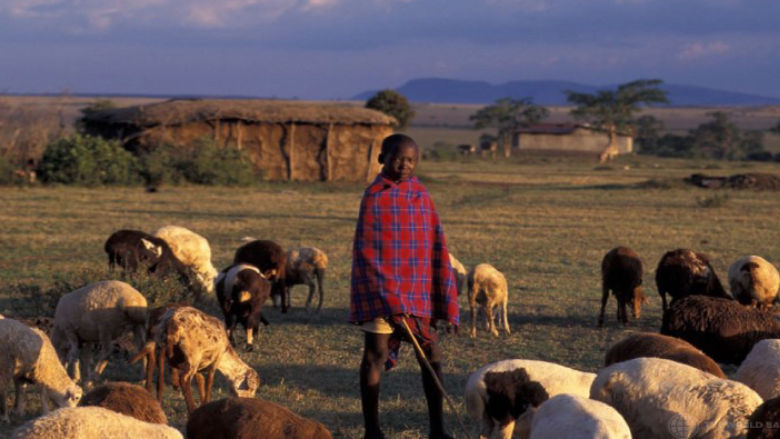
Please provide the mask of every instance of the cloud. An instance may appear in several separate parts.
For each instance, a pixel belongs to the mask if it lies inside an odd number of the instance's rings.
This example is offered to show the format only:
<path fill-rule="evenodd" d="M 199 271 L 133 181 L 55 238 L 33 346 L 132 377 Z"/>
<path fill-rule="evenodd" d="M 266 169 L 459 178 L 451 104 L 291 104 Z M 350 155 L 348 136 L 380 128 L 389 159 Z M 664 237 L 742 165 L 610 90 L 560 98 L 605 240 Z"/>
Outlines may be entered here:
<path fill-rule="evenodd" d="M 723 54 L 728 52 L 731 50 L 731 46 L 721 41 L 716 41 L 712 42 L 696 42 L 685 44 L 678 54 L 678 58 L 681 60 L 691 60 Z"/>

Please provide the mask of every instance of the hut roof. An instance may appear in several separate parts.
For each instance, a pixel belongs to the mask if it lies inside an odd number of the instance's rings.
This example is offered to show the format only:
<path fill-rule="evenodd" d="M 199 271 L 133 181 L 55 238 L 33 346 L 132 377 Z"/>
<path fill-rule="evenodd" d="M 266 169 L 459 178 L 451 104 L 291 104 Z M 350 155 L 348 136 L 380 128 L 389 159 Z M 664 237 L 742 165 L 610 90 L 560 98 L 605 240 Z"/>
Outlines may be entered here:
<path fill-rule="evenodd" d="M 395 119 L 378 111 L 347 104 L 335 103 L 317 103 L 293 101 L 271 100 L 185 99 L 174 99 L 157 103 L 104 110 L 90 114 L 86 117 L 88 121 L 96 123 L 129 124 L 145 127 L 160 125 L 171 125 L 197 121 L 235 119 L 253 122 L 280 123 L 334 123 L 345 124 L 398 125 Z"/>

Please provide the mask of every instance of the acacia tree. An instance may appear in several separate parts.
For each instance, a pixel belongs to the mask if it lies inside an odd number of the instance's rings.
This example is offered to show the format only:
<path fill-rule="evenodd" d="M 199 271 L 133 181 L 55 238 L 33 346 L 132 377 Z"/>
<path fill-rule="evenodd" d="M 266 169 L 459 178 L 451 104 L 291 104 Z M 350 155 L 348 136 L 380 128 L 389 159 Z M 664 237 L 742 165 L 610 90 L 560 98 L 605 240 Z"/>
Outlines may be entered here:
<path fill-rule="evenodd" d="M 577 106 L 570 112 L 575 118 L 589 121 L 593 126 L 609 131 L 609 140 L 607 145 L 600 155 L 600 161 L 604 162 L 614 157 L 619 153 L 616 141 L 616 134 L 618 130 L 628 130 L 633 134 L 635 130 L 635 123 L 634 116 L 641 108 L 641 104 L 664 103 L 669 103 L 665 92 L 658 87 L 663 81 L 659 79 L 641 79 L 619 85 L 616 90 L 602 90 L 595 93 L 581 93 L 569 90 L 565 91 L 568 101 Z"/>
<path fill-rule="evenodd" d="M 377 110 L 393 117 L 399 122 L 397 129 L 404 129 L 414 116 L 415 113 L 407 99 L 404 95 L 394 90 L 386 89 L 378 92 L 366 102 L 365 107 Z"/>
<path fill-rule="evenodd" d="M 544 119 L 549 115 L 549 111 L 544 107 L 533 104 L 531 98 L 514 99 L 508 97 L 497 100 L 491 105 L 482 108 L 470 117 L 476 129 L 483 129 L 489 127 L 497 128 L 498 143 L 503 146 L 505 157 L 509 157 L 511 153 L 512 139 L 515 132 L 518 128 L 536 123 Z"/>

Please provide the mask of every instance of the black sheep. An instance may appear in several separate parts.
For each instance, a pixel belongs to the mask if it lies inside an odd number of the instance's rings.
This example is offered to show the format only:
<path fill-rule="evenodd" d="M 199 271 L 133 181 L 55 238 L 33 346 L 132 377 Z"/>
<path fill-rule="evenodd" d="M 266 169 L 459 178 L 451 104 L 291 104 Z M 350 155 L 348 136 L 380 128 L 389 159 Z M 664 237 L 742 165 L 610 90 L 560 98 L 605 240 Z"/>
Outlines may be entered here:
<path fill-rule="evenodd" d="M 617 314 L 618 321 L 624 324 L 629 323 L 626 311 L 626 304 L 631 305 L 632 313 L 635 320 L 639 319 L 642 305 L 648 301 L 642 290 L 642 264 L 637 254 L 632 250 L 626 247 L 617 247 L 607 253 L 602 262 L 602 303 L 598 323 L 599 327 L 603 326 L 605 307 L 609 297 L 610 289 L 615 296 L 618 303 Z"/>
<path fill-rule="evenodd" d="M 111 235 L 105 243 L 104 248 L 108 256 L 109 267 L 112 269 L 118 266 L 127 271 L 134 272 L 144 268 L 150 274 L 165 275 L 176 272 L 189 282 L 190 274 L 189 269 L 175 257 L 171 249 L 165 241 L 152 235 L 136 230 L 119 230 Z"/>
<path fill-rule="evenodd" d="M 253 337 L 257 335 L 260 322 L 268 326 L 268 321 L 262 316 L 262 306 L 270 295 L 271 285 L 256 267 L 246 264 L 231 265 L 219 273 L 216 282 L 216 290 L 218 301 L 223 312 L 229 340 L 234 346 L 233 331 L 238 323 L 244 326 L 246 332 L 247 350 L 252 350 Z"/>
<path fill-rule="evenodd" d="M 655 277 L 658 291 L 662 299 L 662 310 L 667 310 L 666 293 L 670 295 L 673 301 L 691 295 L 701 295 L 731 299 L 731 297 L 725 290 L 706 256 L 689 249 L 678 249 L 664 254 L 657 267 Z"/>
<path fill-rule="evenodd" d="M 271 292 L 272 296 L 281 298 L 282 313 L 286 313 L 289 305 L 287 298 L 285 282 L 286 266 L 287 255 L 283 248 L 275 242 L 268 240 L 255 240 L 245 244 L 237 249 L 234 258 L 233 264 L 248 264 L 257 267 L 266 279 L 272 281 L 272 288 Z"/>

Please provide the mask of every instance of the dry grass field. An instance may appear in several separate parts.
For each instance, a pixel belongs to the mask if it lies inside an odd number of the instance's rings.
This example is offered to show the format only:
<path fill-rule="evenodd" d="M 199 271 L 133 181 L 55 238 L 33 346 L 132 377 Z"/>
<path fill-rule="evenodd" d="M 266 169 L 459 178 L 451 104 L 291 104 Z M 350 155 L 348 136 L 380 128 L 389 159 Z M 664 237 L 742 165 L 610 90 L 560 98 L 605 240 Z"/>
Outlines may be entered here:
<path fill-rule="evenodd" d="M 679 179 L 694 172 L 722 174 L 765 171 L 779 173 L 778 165 L 701 162 L 625 157 L 606 168 L 586 160 L 537 157 L 506 161 L 422 162 L 419 173 L 437 203 L 452 252 L 467 266 L 488 261 L 504 272 L 510 283 L 510 323 L 513 335 L 494 338 L 481 329 L 476 340 L 468 339 L 466 324 L 460 334 L 443 339 L 445 384 L 465 417 L 462 394 L 469 373 L 483 364 L 505 358 L 543 359 L 590 371 L 598 370 L 607 347 L 634 330 L 657 331 L 660 325 L 660 298 L 655 294 L 654 267 L 664 251 L 686 246 L 708 253 L 724 281 L 728 264 L 745 254 L 756 254 L 780 263 L 780 195 L 776 192 L 730 191 L 711 192 L 677 183 Z M 199 232 L 211 241 L 216 266 L 226 266 L 244 235 L 273 239 L 286 247 L 309 244 L 327 251 L 331 262 L 326 278 L 325 302 L 321 315 L 308 315 L 302 309 L 306 288 L 300 287 L 293 292 L 294 309 L 286 316 L 269 307 L 266 314 L 272 325 L 262 328 L 255 352 L 240 354 L 259 372 L 262 382 L 257 396 L 282 404 L 298 413 L 319 420 L 341 438 L 359 438 L 362 434 L 357 370 L 363 345 L 360 332 L 347 324 L 352 235 L 363 185 L 275 183 L 246 188 L 171 187 L 150 195 L 137 188 L 0 188 L 0 314 L 25 315 L 46 307 L 46 291 L 109 277 L 102 245 L 110 233 L 121 228 L 136 228 L 151 232 L 161 225 L 178 224 Z M 615 322 L 615 301 L 610 300 L 605 328 L 596 328 L 600 294 L 600 261 L 605 252 L 617 245 L 630 245 L 644 261 L 646 291 L 651 299 L 639 323 L 623 328 Z M 418 367 L 409 346 L 404 346 L 397 370 L 384 374 L 380 411 L 388 438 L 426 438 L 427 418 Z M 162 404 L 174 426 L 182 429 L 187 416 L 182 396 L 169 388 Z M 140 371 L 127 365 L 122 357 L 114 357 L 103 378 L 139 382 Z M 215 384 L 215 398 L 226 396 L 226 383 L 219 376 Z M 0 425 L 0 436 L 5 436 L 24 419 L 14 419 L 12 426 Z M 451 432 L 462 438 L 452 413 L 447 412 Z M 465 297 L 460 297 L 462 323 L 469 312 Z M 718 196 L 714 207 L 701 207 L 702 200 Z M 650 179 L 661 182 L 649 188 L 641 183 Z M 40 408 L 35 401 L 28 408 L 31 414 Z"/>

